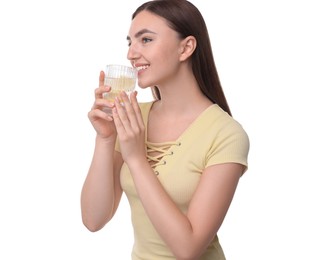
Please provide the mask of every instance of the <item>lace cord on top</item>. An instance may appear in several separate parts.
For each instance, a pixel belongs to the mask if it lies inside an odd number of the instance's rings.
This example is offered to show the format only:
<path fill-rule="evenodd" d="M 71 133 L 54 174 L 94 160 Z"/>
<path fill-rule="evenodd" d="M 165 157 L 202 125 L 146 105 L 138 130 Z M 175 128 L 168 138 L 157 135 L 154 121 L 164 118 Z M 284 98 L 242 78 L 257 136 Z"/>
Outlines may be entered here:
<path fill-rule="evenodd" d="M 161 165 L 165 165 L 167 161 L 163 160 L 164 157 L 169 155 L 173 155 L 173 151 L 169 149 L 173 146 L 179 146 L 182 144 L 179 142 L 174 142 L 156 143 L 152 143 L 148 142 L 146 143 L 147 147 L 147 157 L 148 161 L 153 169 L 158 166 Z"/>

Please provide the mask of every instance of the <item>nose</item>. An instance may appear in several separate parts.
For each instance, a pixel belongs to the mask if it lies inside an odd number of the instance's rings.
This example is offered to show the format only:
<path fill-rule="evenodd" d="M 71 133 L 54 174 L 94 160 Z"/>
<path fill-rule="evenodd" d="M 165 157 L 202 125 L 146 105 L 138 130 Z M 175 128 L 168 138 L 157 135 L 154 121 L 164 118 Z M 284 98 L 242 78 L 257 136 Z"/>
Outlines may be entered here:
<path fill-rule="evenodd" d="M 139 53 L 137 48 L 136 47 L 132 42 L 128 49 L 127 55 L 127 59 L 131 61 L 131 62 L 138 59 L 140 55 L 140 53 Z"/>

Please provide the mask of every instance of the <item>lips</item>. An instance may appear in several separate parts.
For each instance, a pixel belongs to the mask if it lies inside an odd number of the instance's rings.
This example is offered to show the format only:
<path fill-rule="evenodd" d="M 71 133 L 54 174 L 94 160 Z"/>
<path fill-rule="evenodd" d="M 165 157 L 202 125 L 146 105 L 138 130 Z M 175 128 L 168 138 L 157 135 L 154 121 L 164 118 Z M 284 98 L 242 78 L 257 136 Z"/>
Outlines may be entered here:
<path fill-rule="evenodd" d="M 142 65 L 140 66 L 135 66 L 135 67 L 137 71 L 145 70 L 150 66 L 148 65 Z"/>

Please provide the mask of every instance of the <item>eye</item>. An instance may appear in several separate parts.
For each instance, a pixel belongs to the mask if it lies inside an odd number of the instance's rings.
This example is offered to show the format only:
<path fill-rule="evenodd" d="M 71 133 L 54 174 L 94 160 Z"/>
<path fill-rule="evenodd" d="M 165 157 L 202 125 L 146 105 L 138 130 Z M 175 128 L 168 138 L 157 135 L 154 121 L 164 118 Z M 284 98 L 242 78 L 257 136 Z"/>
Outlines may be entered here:
<path fill-rule="evenodd" d="M 131 41 L 128 41 L 128 47 L 132 46 L 131 45 Z"/>
<path fill-rule="evenodd" d="M 152 41 L 152 39 L 145 37 L 143 37 L 142 40 L 143 43 L 147 43 Z"/>

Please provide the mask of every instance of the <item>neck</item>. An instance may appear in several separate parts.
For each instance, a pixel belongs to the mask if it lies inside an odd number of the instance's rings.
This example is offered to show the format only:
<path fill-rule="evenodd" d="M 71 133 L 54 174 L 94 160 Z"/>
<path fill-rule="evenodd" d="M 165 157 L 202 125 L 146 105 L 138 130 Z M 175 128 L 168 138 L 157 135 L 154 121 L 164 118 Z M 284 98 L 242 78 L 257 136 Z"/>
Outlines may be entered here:
<path fill-rule="evenodd" d="M 189 115 L 199 113 L 205 109 L 213 103 L 201 92 L 201 91 L 192 73 L 188 74 L 182 73 L 181 76 L 175 77 L 178 79 L 171 82 L 169 82 L 163 85 L 158 86 L 159 90 L 160 90 L 161 100 L 156 102 L 156 110 L 161 113 L 165 115 Z"/>

